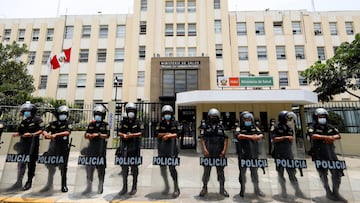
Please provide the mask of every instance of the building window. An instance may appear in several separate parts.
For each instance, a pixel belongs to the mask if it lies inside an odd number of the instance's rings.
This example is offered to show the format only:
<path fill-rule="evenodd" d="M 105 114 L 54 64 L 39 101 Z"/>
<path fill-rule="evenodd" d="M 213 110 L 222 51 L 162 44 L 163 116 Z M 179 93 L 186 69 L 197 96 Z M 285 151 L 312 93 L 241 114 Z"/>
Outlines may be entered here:
<path fill-rule="evenodd" d="M 48 28 L 47 31 L 46 41 L 53 41 L 54 33 L 54 29 L 52 28 Z"/>
<path fill-rule="evenodd" d="M 140 87 L 144 87 L 145 77 L 145 72 L 143 71 L 138 71 L 137 82 L 137 86 Z"/>
<path fill-rule="evenodd" d="M 68 84 L 68 74 L 61 74 L 59 75 L 58 88 L 67 88 Z"/>
<path fill-rule="evenodd" d="M 216 20 L 214 21 L 215 33 L 221 33 L 222 29 L 221 22 L 221 20 Z"/>
<path fill-rule="evenodd" d="M 88 60 L 89 50 L 87 49 L 80 49 L 79 58 L 79 62 L 88 62 Z"/>
<path fill-rule="evenodd" d="M 197 35 L 196 32 L 196 24 L 194 23 L 189 23 L 188 26 L 188 36 L 196 36 Z"/>
<path fill-rule="evenodd" d="M 77 77 L 77 87 L 80 88 L 85 88 L 86 86 L 86 74 L 78 74 Z"/>
<path fill-rule="evenodd" d="M 196 0 L 188 0 L 188 12 L 196 12 Z"/>
<path fill-rule="evenodd" d="M 238 37 L 240 35 L 247 35 L 247 33 L 246 22 L 237 22 L 237 33 Z"/>
<path fill-rule="evenodd" d="M 285 46 L 276 46 L 276 53 L 277 59 L 286 59 Z"/>
<path fill-rule="evenodd" d="M 82 38 L 90 38 L 91 34 L 91 25 L 83 25 L 82 28 Z"/>
<path fill-rule="evenodd" d="M 116 83 L 115 81 L 113 85 L 115 87 L 122 87 L 123 85 L 123 74 L 121 73 L 116 73 L 115 72 L 114 77 L 116 79 Z"/>
<path fill-rule="evenodd" d="M 104 81 L 105 75 L 103 74 L 96 74 L 95 77 L 95 87 L 104 87 Z"/>
<path fill-rule="evenodd" d="M 48 64 L 51 52 L 49 51 L 44 51 L 43 53 L 42 62 L 43 66 L 44 65 Z"/>
<path fill-rule="evenodd" d="M 25 37 L 25 29 L 19 29 L 18 34 L 18 41 L 20 42 L 24 41 Z"/>
<path fill-rule="evenodd" d="M 3 40 L 6 41 L 10 41 L 11 33 L 11 29 L 5 29 L 4 31 L 4 35 Z"/>
<path fill-rule="evenodd" d="M 223 53 L 222 44 L 216 44 L 216 58 L 222 58 Z"/>
<path fill-rule="evenodd" d="M 283 22 L 281 21 L 277 21 L 279 22 L 273 22 L 273 27 L 275 35 L 282 35 L 283 33 Z"/>
<path fill-rule="evenodd" d="M 168 57 L 173 57 L 173 48 L 165 48 L 165 56 Z"/>
<path fill-rule="evenodd" d="M 313 24 L 314 30 L 314 34 L 317 35 L 322 35 L 322 32 L 321 23 L 315 23 Z"/>
<path fill-rule="evenodd" d="M 269 76 L 269 72 L 267 71 L 263 71 L 265 72 L 259 72 L 259 76 Z"/>
<path fill-rule="evenodd" d="M 262 22 L 255 22 L 255 29 L 256 35 L 263 35 L 265 34 L 264 23 Z"/>
<path fill-rule="evenodd" d="M 198 70 L 163 70 L 162 73 L 162 95 L 165 96 L 175 96 L 176 93 L 180 92 L 196 90 L 198 89 Z"/>
<path fill-rule="evenodd" d="M 179 13 L 184 13 L 185 11 L 185 1 L 183 0 L 177 0 L 176 5 L 176 12 Z"/>
<path fill-rule="evenodd" d="M 317 47 L 318 59 L 319 60 L 325 60 L 326 59 L 325 54 L 325 48 L 323 47 Z"/>
<path fill-rule="evenodd" d="M 307 80 L 303 77 L 302 78 L 301 73 L 303 72 L 299 71 L 298 74 L 299 85 L 302 86 L 307 86 L 308 84 Z"/>
<path fill-rule="evenodd" d="M 238 59 L 241 60 L 248 60 L 248 47 L 246 46 L 239 46 L 238 49 Z"/>
<path fill-rule="evenodd" d="M 294 35 L 300 34 L 302 33 L 301 26 L 301 22 L 299 21 L 292 21 L 292 31 Z"/>
<path fill-rule="evenodd" d="M 345 22 L 346 31 L 347 35 L 353 35 L 354 33 L 353 26 L 353 22 Z"/>
<path fill-rule="evenodd" d="M 64 35 L 64 39 L 71 39 L 73 36 L 74 27 L 72 26 L 66 26 L 65 29 Z"/>
<path fill-rule="evenodd" d="M 258 46 L 257 49 L 257 56 L 259 60 L 266 60 L 267 58 L 267 53 L 266 46 Z"/>
<path fill-rule="evenodd" d="M 35 51 L 30 51 L 28 57 L 29 62 L 28 60 L 29 65 L 33 65 L 35 63 L 36 53 Z"/>
<path fill-rule="evenodd" d="M 180 23 L 182 24 L 177 24 L 177 30 L 176 33 L 177 31 L 177 36 L 184 36 L 185 34 L 185 24 L 184 24 Z"/>
<path fill-rule="evenodd" d="M 147 0 L 141 0 L 140 9 L 142 11 L 146 11 L 147 9 Z"/>
<path fill-rule="evenodd" d="M 280 87 L 287 86 L 288 86 L 288 72 L 284 71 L 280 71 L 279 74 L 279 85 Z"/>
<path fill-rule="evenodd" d="M 139 59 L 145 59 L 146 53 L 146 47 L 144 46 L 139 46 Z"/>
<path fill-rule="evenodd" d="M 220 9 L 221 7 L 220 0 L 214 0 L 214 9 Z"/>
<path fill-rule="evenodd" d="M 140 33 L 138 34 L 146 34 L 146 28 L 147 30 L 146 21 L 140 21 Z"/>
<path fill-rule="evenodd" d="M 173 24 L 165 24 L 165 36 L 173 36 Z"/>
<path fill-rule="evenodd" d="M 102 38 L 107 38 L 108 36 L 108 25 L 100 25 L 99 33 L 99 37 Z"/>
<path fill-rule="evenodd" d="M 329 23 L 330 33 L 332 35 L 337 35 L 338 34 L 337 27 L 337 23 L 335 22 L 331 22 Z"/>
<path fill-rule="evenodd" d="M 39 89 L 46 89 L 47 85 L 47 81 L 48 77 L 47 75 L 41 75 L 40 78 L 40 82 L 38 88 Z"/>
<path fill-rule="evenodd" d="M 39 41 L 39 39 L 40 29 L 33 29 L 32 36 L 32 41 Z"/>
<path fill-rule="evenodd" d="M 239 74 L 240 77 L 246 77 L 250 76 L 250 72 L 246 71 L 241 71 Z"/>
<path fill-rule="evenodd" d="M 222 70 L 217 70 L 216 72 L 216 76 L 217 80 L 219 77 L 223 77 L 224 75 L 224 71 Z"/>
<path fill-rule="evenodd" d="M 176 50 L 176 56 L 179 57 L 184 57 L 185 55 L 185 48 L 183 47 L 177 47 Z"/>
<path fill-rule="evenodd" d="M 119 38 L 123 38 L 125 37 L 125 33 L 126 29 L 125 25 L 117 25 L 116 32 L 116 37 Z"/>
<path fill-rule="evenodd" d="M 75 100 L 74 103 L 75 107 L 78 108 L 83 109 L 84 107 L 84 100 Z"/>
<path fill-rule="evenodd" d="M 168 13 L 173 13 L 174 9 L 174 4 L 173 0 L 169 1 L 166 1 L 165 4 L 165 12 Z"/>
<path fill-rule="evenodd" d="M 115 54 L 114 61 L 117 62 L 124 61 L 124 48 L 116 48 L 115 50 Z"/>
<path fill-rule="evenodd" d="M 304 46 L 302 45 L 296 45 L 295 47 L 295 51 L 296 59 L 305 59 L 305 55 Z"/>
<path fill-rule="evenodd" d="M 97 62 L 106 62 L 106 56 L 107 54 L 106 49 L 98 49 L 97 54 Z"/>
<path fill-rule="evenodd" d="M 196 47 L 188 47 L 188 56 L 191 57 L 195 57 L 196 55 Z"/>

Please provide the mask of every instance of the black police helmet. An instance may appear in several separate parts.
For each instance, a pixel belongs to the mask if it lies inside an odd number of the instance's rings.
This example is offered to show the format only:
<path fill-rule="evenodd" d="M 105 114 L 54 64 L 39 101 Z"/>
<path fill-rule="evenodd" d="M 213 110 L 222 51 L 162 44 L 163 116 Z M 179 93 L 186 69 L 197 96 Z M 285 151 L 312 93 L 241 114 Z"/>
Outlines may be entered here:
<path fill-rule="evenodd" d="M 279 111 L 278 117 L 278 121 L 279 123 L 283 123 L 283 124 L 287 122 L 287 117 L 288 111 L 281 111 L 280 113 Z"/>
<path fill-rule="evenodd" d="M 31 116 L 34 116 L 36 114 L 37 110 L 36 106 L 28 101 L 26 103 L 22 104 L 22 106 L 20 108 L 20 112 L 23 113 L 26 111 L 30 111 L 31 112 Z"/>

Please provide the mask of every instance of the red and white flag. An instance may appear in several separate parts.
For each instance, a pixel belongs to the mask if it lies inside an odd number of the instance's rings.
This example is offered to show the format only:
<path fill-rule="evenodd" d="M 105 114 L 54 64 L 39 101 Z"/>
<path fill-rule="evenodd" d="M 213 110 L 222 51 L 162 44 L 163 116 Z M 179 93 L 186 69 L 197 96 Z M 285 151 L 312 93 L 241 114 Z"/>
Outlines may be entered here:
<path fill-rule="evenodd" d="M 70 62 L 71 48 L 67 49 L 63 50 L 64 51 L 57 55 L 52 56 L 50 60 L 51 68 L 54 69 L 60 68 L 65 62 Z"/>

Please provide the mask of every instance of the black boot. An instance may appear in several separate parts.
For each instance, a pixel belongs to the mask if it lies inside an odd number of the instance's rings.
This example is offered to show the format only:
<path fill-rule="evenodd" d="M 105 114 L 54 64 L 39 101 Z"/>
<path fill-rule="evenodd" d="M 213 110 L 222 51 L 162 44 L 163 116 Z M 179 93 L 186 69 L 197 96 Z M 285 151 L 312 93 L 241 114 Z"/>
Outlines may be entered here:
<path fill-rule="evenodd" d="M 208 185 L 204 184 L 202 189 L 199 195 L 201 197 L 203 197 L 208 193 L 207 186 Z"/>
<path fill-rule="evenodd" d="M 292 184 L 295 190 L 295 196 L 299 198 L 306 198 L 306 197 L 302 191 L 301 190 L 299 186 L 298 182 L 295 182 Z"/>
<path fill-rule="evenodd" d="M 333 186 L 333 198 L 334 196 L 337 200 L 337 201 L 346 203 L 348 202 L 345 198 L 341 196 L 339 192 L 339 188 L 340 184 L 334 183 Z"/>
<path fill-rule="evenodd" d="M 225 197 L 229 197 L 229 195 L 227 191 L 226 191 L 224 187 L 224 183 L 222 181 L 220 184 L 220 192 L 219 193 Z"/>
<path fill-rule="evenodd" d="M 165 187 L 163 191 L 162 192 L 163 196 L 164 195 L 168 194 L 170 189 L 169 190 L 169 185 L 167 173 L 166 168 L 165 166 L 161 166 L 160 168 L 161 172 L 161 176 L 163 177 Z"/>
<path fill-rule="evenodd" d="M 129 194 L 130 195 L 135 195 L 137 191 L 137 184 L 138 172 L 138 168 L 137 166 L 133 166 L 131 171 L 133 175 L 133 179 L 132 188 Z"/>
<path fill-rule="evenodd" d="M 29 190 L 32 186 L 32 178 L 29 178 L 25 184 L 23 188 L 24 191 Z"/>
<path fill-rule="evenodd" d="M 68 192 L 67 181 L 67 180 L 66 176 L 62 176 L 61 185 L 61 191 L 65 193 Z"/>
<path fill-rule="evenodd" d="M 103 188 L 104 180 L 103 179 L 99 179 L 98 188 L 97 194 L 98 192 L 98 194 L 102 194 L 103 192 Z"/>
<path fill-rule="evenodd" d="M 126 194 L 128 190 L 128 186 L 127 177 L 123 179 L 123 185 L 122 189 L 119 193 L 120 197 L 122 195 L 125 195 Z M 124 171 L 123 172 L 124 174 Z"/>
<path fill-rule="evenodd" d="M 50 170 L 49 173 L 47 183 L 40 191 L 41 192 L 46 192 L 52 190 L 53 190 L 53 174 L 51 174 Z"/>
<path fill-rule="evenodd" d="M 265 197 L 265 195 L 260 189 L 258 183 L 254 183 L 254 194 L 261 197 Z"/>
<path fill-rule="evenodd" d="M 180 190 L 178 185 L 178 181 L 176 180 L 174 180 L 174 190 L 173 197 L 176 198 L 180 195 Z"/>
<path fill-rule="evenodd" d="M 240 190 L 240 194 L 239 192 L 240 197 L 244 197 L 245 192 L 245 188 L 244 184 L 242 184 Z"/>
<path fill-rule="evenodd" d="M 88 179 L 87 181 L 87 185 L 86 189 L 81 193 L 84 195 L 86 195 L 92 192 L 92 181 Z"/>
<path fill-rule="evenodd" d="M 7 189 L 7 191 L 13 191 L 22 189 L 22 182 L 18 181 L 16 181 L 12 186 Z"/>

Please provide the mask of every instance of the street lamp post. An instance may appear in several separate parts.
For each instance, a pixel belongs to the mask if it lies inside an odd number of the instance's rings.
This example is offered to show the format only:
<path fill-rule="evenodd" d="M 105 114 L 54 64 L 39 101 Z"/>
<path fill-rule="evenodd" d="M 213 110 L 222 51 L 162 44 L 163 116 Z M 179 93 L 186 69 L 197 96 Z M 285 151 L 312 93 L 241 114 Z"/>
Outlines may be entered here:
<path fill-rule="evenodd" d="M 116 75 L 114 79 L 115 91 L 115 100 L 114 98 L 115 101 L 115 105 L 117 102 L 117 90 L 119 81 L 117 76 Z"/>
<path fill-rule="evenodd" d="M 119 139 L 117 135 L 117 132 L 119 120 L 119 115 L 117 115 L 117 107 L 118 109 L 117 100 L 117 90 L 119 83 L 118 77 L 116 75 L 114 79 L 113 83 L 114 81 L 115 91 L 115 96 L 114 100 L 115 104 L 115 120 L 114 118 L 115 124 L 115 129 L 117 129 L 113 131 L 115 132 L 114 138 L 113 147 L 118 147 L 119 143 Z"/>

